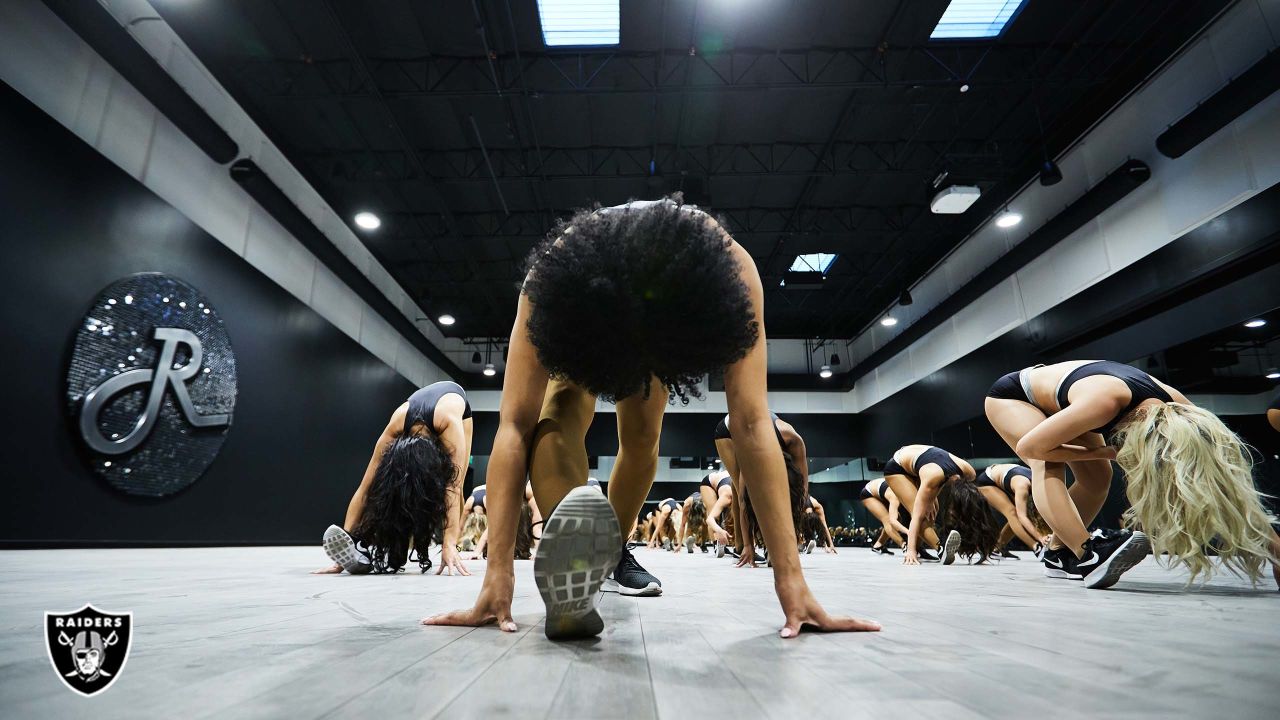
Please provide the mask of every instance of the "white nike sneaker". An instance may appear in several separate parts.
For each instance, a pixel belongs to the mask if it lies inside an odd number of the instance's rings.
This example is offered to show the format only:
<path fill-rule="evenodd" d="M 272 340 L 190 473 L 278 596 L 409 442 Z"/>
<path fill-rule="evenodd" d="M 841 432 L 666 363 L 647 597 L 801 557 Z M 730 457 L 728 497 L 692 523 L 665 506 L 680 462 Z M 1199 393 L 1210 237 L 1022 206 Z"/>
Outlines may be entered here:
<path fill-rule="evenodd" d="M 345 571 L 353 575 L 366 574 L 372 571 L 372 563 L 369 557 L 357 547 L 355 542 L 349 534 L 342 528 L 335 525 L 330 525 L 323 534 L 322 544 L 327 556 L 334 562 L 342 566 Z"/>
<path fill-rule="evenodd" d="M 941 561 L 943 565 L 949 565 L 954 562 L 961 540 L 961 534 L 956 530 L 951 530 L 948 535 L 944 544 Z"/>

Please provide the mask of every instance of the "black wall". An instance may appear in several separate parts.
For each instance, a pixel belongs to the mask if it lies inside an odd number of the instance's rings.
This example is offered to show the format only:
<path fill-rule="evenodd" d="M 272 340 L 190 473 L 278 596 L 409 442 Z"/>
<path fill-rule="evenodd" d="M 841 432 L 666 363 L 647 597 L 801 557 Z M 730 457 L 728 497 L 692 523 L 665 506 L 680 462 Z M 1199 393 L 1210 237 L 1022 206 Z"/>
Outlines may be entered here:
<path fill-rule="evenodd" d="M 326 524 L 340 521 L 386 418 L 414 389 L 410 383 L 9 88 L 0 82 L 0 242 L 3 248 L 0 279 L 5 295 L 0 309 L 7 349 L 0 356 L 7 403 L 2 422 L 6 497 L 0 517 L 0 544 L 54 544 L 317 543 Z M 238 362 L 239 384 L 233 423 L 223 449 L 203 478 L 182 493 L 159 500 L 122 495 L 98 479 L 85 465 L 64 408 L 65 372 L 73 335 L 97 292 L 117 278 L 143 271 L 160 271 L 190 282 L 208 296 L 226 324 Z"/>

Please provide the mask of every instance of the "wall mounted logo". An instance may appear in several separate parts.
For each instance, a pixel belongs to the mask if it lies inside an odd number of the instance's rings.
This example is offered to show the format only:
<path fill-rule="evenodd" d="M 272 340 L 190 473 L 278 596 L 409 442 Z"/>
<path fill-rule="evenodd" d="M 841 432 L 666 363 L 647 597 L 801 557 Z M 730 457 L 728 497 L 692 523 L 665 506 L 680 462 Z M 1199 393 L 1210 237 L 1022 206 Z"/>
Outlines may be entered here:
<path fill-rule="evenodd" d="M 158 273 L 144 273 L 121 279 L 101 291 L 77 332 L 69 370 L 66 398 L 80 439 L 85 445 L 95 472 L 117 488 L 133 495 L 162 496 L 176 492 L 196 481 L 214 460 L 230 427 L 236 396 L 236 363 L 225 327 L 210 303 L 197 289 L 178 279 Z"/>
<path fill-rule="evenodd" d="M 53 669 L 61 680 L 73 691 L 86 696 L 102 692 L 118 678 L 124 667 L 131 647 L 132 612 L 112 613 L 97 610 L 88 604 L 76 611 L 64 613 L 45 612 L 46 646 Z"/>

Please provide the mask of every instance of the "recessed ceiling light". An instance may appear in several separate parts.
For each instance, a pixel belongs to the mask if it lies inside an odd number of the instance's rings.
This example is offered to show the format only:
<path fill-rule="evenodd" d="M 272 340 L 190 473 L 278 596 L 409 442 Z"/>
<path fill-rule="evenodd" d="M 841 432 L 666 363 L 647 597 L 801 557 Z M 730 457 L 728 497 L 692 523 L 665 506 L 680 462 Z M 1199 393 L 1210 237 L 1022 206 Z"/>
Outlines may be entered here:
<path fill-rule="evenodd" d="M 367 211 L 357 213 L 354 217 L 354 221 L 357 226 L 366 230 L 374 230 L 379 228 L 381 224 L 381 220 L 376 214 Z"/>
<path fill-rule="evenodd" d="M 494 363 L 487 363 L 482 371 L 485 376 L 491 377 L 496 375 L 496 369 Z"/>
<path fill-rule="evenodd" d="M 832 368 L 828 365 L 822 365 L 819 374 L 820 378 L 827 379 L 833 376 Z"/>
<path fill-rule="evenodd" d="M 1007 210 L 998 216 L 995 222 L 998 227 L 1005 228 L 1010 228 L 1015 226 L 1021 222 L 1023 218 L 1021 214 Z"/>
<path fill-rule="evenodd" d="M 1264 326 L 1268 323 L 1265 319 L 1257 318 L 1248 321 L 1243 324 L 1247 328 L 1256 328 Z"/>
<path fill-rule="evenodd" d="M 452 315 L 448 314 L 443 314 L 438 317 L 438 324 L 445 326 L 450 326 L 455 324 L 456 320 Z"/>
<path fill-rule="evenodd" d="M 886 316 L 880 320 L 880 324 L 885 327 L 890 327 L 895 326 L 898 322 L 898 320 L 892 316 Z"/>

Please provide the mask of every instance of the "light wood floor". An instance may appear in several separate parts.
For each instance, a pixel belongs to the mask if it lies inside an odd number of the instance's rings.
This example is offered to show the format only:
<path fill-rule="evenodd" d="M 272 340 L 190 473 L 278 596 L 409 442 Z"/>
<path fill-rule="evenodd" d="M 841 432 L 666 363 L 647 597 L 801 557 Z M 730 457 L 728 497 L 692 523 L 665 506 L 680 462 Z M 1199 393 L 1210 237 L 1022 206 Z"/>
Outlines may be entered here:
<path fill-rule="evenodd" d="M 598 641 L 554 644 L 544 639 L 530 562 L 519 562 L 514 611 L 521 630 L 425 628 L 416 623 L 424 615 L 469 604 L 481 579 L 426 576 L 310 576 L 326 560 L 318 548 L 0 551 L 0 716 L 7 718 L 282 718 L 356 717 L 531 718 L 948 718 L 1280 718 L 1280 593 L 1227 578 L 1188 591 L 1182 577 L 1147 560 L 1111 591 L 1085 591 L 1078 583 L 1045 579 L 1031 557 L 994 566 L 906 567 L 861 548 L 804 557 L 813 589 L 830 610 L 878 619 L 885 627 L 879 634 L 776 637 L 781 618 L 766 569 L 737 570 L 711 556 L 639 551 L 639 559 L 664 581 L 667 593 L 659 598 L 604 597 L 600 607 L 609 627 Z M 126 670 L 106 693 L 88 700 L 71 694 L 54 676 L 42 644 L 43 611 L 75 610 L 87 602 L 106 610 L 135 612 L 134 646 Z"/>

